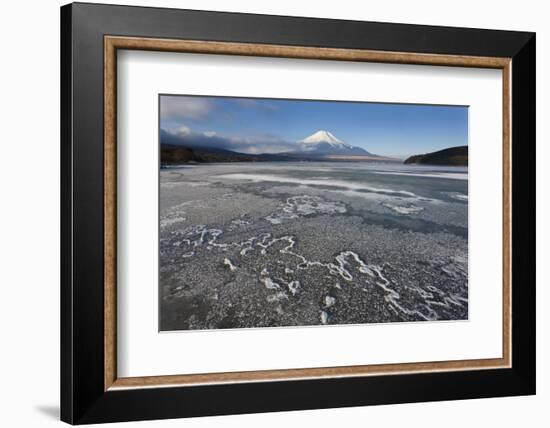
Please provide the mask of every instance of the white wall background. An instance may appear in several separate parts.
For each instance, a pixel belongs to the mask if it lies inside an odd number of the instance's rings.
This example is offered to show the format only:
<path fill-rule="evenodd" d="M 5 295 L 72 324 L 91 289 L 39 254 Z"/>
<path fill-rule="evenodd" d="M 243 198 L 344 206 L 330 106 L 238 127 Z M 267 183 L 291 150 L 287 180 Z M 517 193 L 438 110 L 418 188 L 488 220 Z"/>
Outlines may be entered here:
<path fill-rule="evenodd" d="M 0 188 L 2 204 L 0 210 L 0 336 L 0 424 L 7 427 L 40 427 L 58 425 L 59 387 L 59 71 L 59 7 L 63 2 L 56 0 L 29 0 L 5 2 L 0 7 L 1 54 L 0 81 Z M 549 101 L 549 74 L 550 30 L 545 2 L 537 0 L 510 1 L 506 0 L 446 2 L 435 0 L 390 0 L 383 2 L 360 2 L 353 0 L 299 2 L 292 0 L 247 1 L 243 0 L 165 0 L 119 1 L 127 4 L 379 21 L 537 31 L 537 112 L 538 202 L 537 206 L 538 322 L 538 395 L 534 397 L 507 398 L 355 408 L 148 422 L 139 425 L 165 427 L 206 427 L 353 426 L 463 427 L 488 425 L 500 428 L 522 426 L 547 426 L 550 418 L 545 407 L 550 404 L 549 331 L 550 318 L 543 302 L 549 298 L 550 273 L 543 269 L 550 256 L 545 240 L 550 238 L 549 224 L 542 219 L 550 217 L 549 189 L 550 169 L 542 163 L 550 154 L 548 118 L 550 114 Z"/>

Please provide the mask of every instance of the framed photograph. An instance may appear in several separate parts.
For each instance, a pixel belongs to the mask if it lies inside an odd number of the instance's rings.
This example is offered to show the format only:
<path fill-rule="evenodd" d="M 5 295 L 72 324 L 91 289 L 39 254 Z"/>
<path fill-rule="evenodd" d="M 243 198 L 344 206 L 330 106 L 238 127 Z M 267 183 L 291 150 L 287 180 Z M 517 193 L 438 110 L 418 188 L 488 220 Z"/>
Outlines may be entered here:
<path fill-rule="evenodd" d="M 61 189 L 62 195 L 61 368 L 61 420 L 75 424 L 535 394 L 535 37 L 533 33 L 75 3 L 61 8 Z"/>

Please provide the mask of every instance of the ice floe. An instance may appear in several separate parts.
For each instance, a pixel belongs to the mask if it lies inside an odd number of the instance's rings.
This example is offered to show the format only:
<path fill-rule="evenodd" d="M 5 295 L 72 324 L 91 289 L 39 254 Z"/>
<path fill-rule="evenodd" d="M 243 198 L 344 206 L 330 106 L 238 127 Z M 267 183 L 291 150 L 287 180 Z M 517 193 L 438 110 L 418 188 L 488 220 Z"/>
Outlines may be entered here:
<path fill-rule="evenodd" d="M 226 258 L 224 258 L 224 265 L 228 266 L 231 272 L 232 271 L 236 271 L 237 269 L 237 267 L 232 263 L 230 259 Z"/>
<path fill-rule="evenodd" d="M 186 217 L 178 216 L 174 217 L 170 217 L 162 218 L 160 220 L 160 226 L 161 228 L 165 228 L 173 225 L 179 223 L 184 222 L 186 221 Z"/>
<path fill-rule="evenodd" d="M 291 295 L 296 295 L 298 292 L 300 288 L 300 281 L 294 280 L 295 281 L 290 281 L 287 285 L 289 289 L 289 291 L 293 294 Z"/>
<path fill-rule="evenodd" d="M 332 297 L 334 296 L 327 295 L 325 298 L 325 307 L 328 308 L 332 307 L 336 302 L 336 298 Z"/>
<path fill-rule="evenodd" d="M 365 184 L 361 182 L 340 180 L 325 180 L 303 179 L 280 175 L 257 174 L 236 173 L 232 174 L 225 174 L 217 176 L 217 178 L 241 180 L 246 180 L 254 182 L 265 182 L 288 183 L 292 183 L 311 186 L 334 187 L 353 190 L 360 190 L 368 192 L 397 195 L 408 196 L 413 197 L 417 196 L 415 193 L 403 190 L 397 190 L 389 188 L 382 188 L 365 185 Z"/>
<path fill-rule="evenodd" d="M 425 208 L 412 205 L 396 205 L 387 203 L 383 203 L 382 205 L 387 208 L 391 209 L 393 211 L 403 215 L 415 214 L 424 210 L 424 209 Z"/>
<path fill-rule="evenodd" d="M 278 292 L 278 293 L 271 295 L 267 296 L 267 301 L 270 302 L 279 302 L 283 300 L 288 300 L 288 295 L 284 292 Z"/>
<path fill-rule="evenodd" d="M 347 210 L 344 204 L 340 202 L 329 201 L 317 196 L 304 195 L 287 198 L 285 204 L 280 211 L 275 212 L 264 218 L 272 224 L 281 224 L 288 220 L 314 215 L 331 214 L 344 214 Z"/>
<path fill-rule="evenodd" d="M 439 178 L 445 179 L 462 180 L 468 180 L 468 173 L 454 172 L 430 172 L 422 173 L 424 172 L 416 173 L 409 172 L 377 171 L 373 171 L 374 174 L 389 175 L 412 176 L 416 177 Z"/>
<path fill-rule="evenodd" d="M 273 281 L 271 278 L 267 277 L 266 278 L 262 278 L 261 280 L 267 289 L 277 289 L 277 290 L 281 288 L 279 284 Z"/>
<path fill-rule="evenodd" d="M 468 202 L 468 195 L 460 193 L 454 192 L 448 193 L 448 195 L 452 198 L 456 200 L 467 202 Z"/>

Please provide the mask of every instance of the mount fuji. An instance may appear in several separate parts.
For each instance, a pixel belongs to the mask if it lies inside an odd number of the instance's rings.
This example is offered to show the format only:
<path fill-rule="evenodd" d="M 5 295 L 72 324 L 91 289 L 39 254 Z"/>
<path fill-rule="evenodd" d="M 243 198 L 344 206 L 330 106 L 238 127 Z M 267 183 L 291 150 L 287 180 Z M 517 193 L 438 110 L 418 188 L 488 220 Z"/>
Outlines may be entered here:
<path fill-rule="evenodd" d="M 350 145 L 340 140 L 327 130 L 320 130 L 297 142 L 299 148 L 293 153 L 299 153 L 304 155 L 323 156 L 331 155 L 342 156 L 360 156 L 377 157 L 377 156 L 361 148 Z"/>

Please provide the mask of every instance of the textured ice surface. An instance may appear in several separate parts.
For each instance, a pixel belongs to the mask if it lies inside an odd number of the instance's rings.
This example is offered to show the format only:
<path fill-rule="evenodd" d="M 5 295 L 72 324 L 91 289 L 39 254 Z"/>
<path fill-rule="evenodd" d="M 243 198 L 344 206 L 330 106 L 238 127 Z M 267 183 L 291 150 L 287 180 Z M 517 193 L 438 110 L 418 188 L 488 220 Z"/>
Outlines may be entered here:
<path fill-rule="evenodd" d="M 161 330 L 262 327 L 413 321 L 460 320 L 468 318 L 467 181 L 436 177 L 432 170 L 407 166 L 408 175 L 382 174 L 388 167 L 369 164 L 325 163 L 203 164 L 161 171 L 160 210 L 160 296 Z M 445 174 L 455 173 L 447 168 Z"/>
<path fill-rule="evenodd" d="M 291 220 L 300 217 L 304 217 L 312 215 L 324 214 L 345 213 L 346 209 L 343 203 L 327 201 L 317 196 L 302 195 L 293 197 L 287 198 L 286 205 L 279 211 L 269 215 L 264 219 L 273 224 L 282 224 L 287 220 Z"/>

